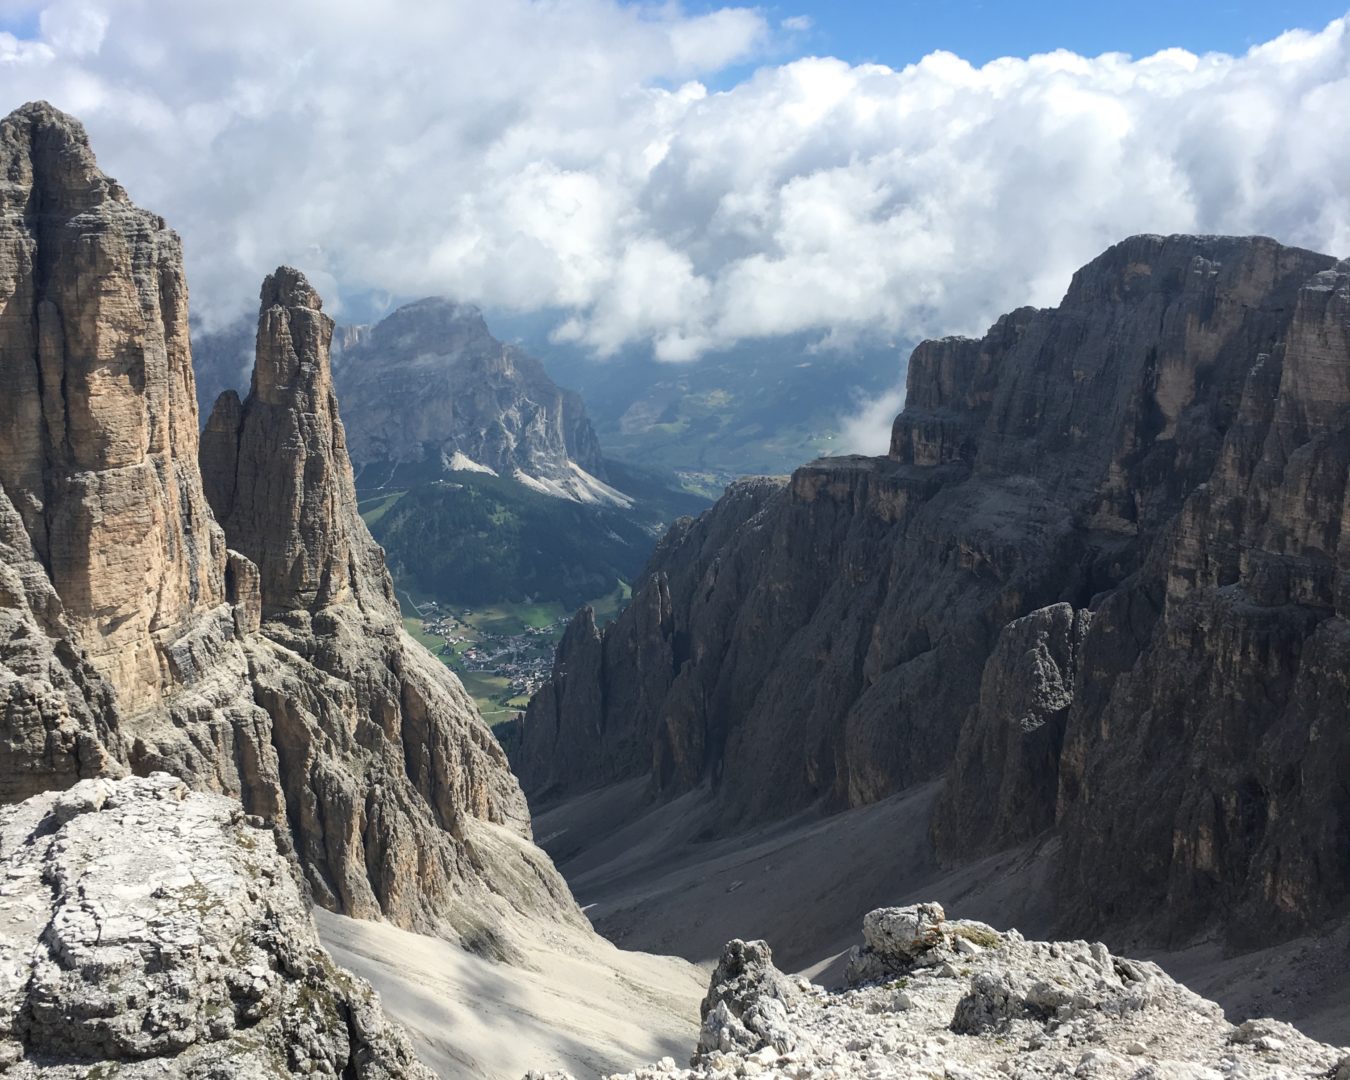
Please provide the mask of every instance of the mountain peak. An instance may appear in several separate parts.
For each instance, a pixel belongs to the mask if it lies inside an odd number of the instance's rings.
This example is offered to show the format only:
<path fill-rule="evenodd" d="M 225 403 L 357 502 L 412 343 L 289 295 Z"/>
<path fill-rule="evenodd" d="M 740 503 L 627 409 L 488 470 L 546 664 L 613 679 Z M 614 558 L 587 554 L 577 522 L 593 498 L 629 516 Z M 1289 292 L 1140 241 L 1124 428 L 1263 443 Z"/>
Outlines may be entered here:
<path fill-rule="evenodd" d="M 271 307 L 294 307 L 322 311 L 322 301 L 320 295 L 310 284 L 302 272 L 292 267 L 283 265 L 265 278 L 260 293 L 260 310 L 265 311 Z"/>

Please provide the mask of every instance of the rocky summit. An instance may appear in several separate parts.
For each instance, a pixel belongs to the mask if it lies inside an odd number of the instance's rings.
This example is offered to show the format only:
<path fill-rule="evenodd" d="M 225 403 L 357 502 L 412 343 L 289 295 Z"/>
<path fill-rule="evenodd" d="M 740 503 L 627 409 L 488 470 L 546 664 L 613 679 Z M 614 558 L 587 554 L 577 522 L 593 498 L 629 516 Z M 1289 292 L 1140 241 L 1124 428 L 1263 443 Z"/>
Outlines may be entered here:
<path fill-rule="evenodd" d="M 1003 933 L 983 923 L 947 919 L 939 904 L 873 910 L 864 920 L 864 943 L 849 956 L 849 988 L 833 992 L 777 971 L 765 942 L 732 941 L 723 951 L 702 1005 L 703 1027 L 688 1068 L 671 1059 L 614 1076 L 609 1080 L 718 1080 L 754 1076 L 784 1080 L 898 1080 L 931 1076 L 951 1080 L 1020 1080 L 1056 1076 L 1126 1080 L 1214 1080 L 1297 1077 L 1342 1080 L 1350 1075 L 1350 1052 L 1310 1040 L 1285 1023 L 1259 1019 L 1230 1024 L 1219 1007 L 1176 983 L 1154 964 L 1114 956 L 1101 943 L 1028 941 L 1014 929 Z M 567 1074 L 534 1072 L 526 1080 L 570 1080 Z"/>
<path fill-rule="evenodd" d="M 645 776 L 654 800 L 710 787 L 721 833 L 813 808 L 854 808 L 941 777 L 946 787 L 931 827 L 941 858 L 951 865 L 1053 835 L 1058 913 L 1069 931 L 1123 931 L 1174 944 L 1219 924 L 1230 942 L 1249 945 L 1295 934 L 1345 910 L 1350 803 L 1341 779 L 1350 763 L 1347 596 L 1342 524 L 1350 507 L 1350 264 L 1261 238 L 1139 236 L 1118 244 L 1078 272 L 1058 308 L 1009 313 L 981 339 L 952 338 L 920 344 L 909 363 L 907 400 L 886 458 L 823 458 L 787 480 L 734 484 L 713 510 L 665 537 L 623 615 L 602 631 L 579 618 L 561 647 L 552 682 L 532 702 L 514 765 L 537 809 L 608 782 Z"/>

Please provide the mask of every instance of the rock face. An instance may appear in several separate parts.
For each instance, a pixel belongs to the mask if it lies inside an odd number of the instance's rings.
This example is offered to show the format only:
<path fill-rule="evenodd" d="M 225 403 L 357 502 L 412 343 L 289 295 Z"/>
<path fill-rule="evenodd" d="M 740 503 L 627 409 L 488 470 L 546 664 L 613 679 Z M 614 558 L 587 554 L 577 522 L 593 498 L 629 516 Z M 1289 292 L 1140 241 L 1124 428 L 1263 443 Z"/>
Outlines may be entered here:
<path fill-rule="evenodd" d="M 1117 245 L 1078 273 L 1059 308 L 1005 315 L 982 340 L 949 339 L 921 344 L 909 362 L 908 395 L 887 459 L 827 458 L 797 471 L 787 485 L 753 498 L 737 488 L 698 522 L 674 529 L 649 567 L 629 610 L 602 634 L 578 632 L 528 714 L 518 770 L 532 799 L 542 802 L 587 785 L 648 773 L 658 798 L 711 783 L 727 829 L 815 806 L 834 809 L 868 803 L 924 780 L 948 776 L 933 832 L 943 859 L 954 862 L 1058 830 L 1061 910 L 1068 925 L 1124 929 L 1176 942 L 1218 918 L 1235 941 L 1273 940 L 1326 917 L 1350 895 L 1350 800 L 1336 777 L 1350 767 L 1345 566 L 1340 544 L 1350 447 L 1350 265 L 1263 239 L 1137 237 Z M 567 754 L 595 763 L 574 782 L 548 758 L 563 743 Z"/>
<path fill-rule="evenodd" d="M 600 447 L 580 397 L 555 385 L 537 359 L 492 337 L 478 308 L 430 297 L 398 309 L 372 327 L 348 328 L 335 364 L 337 384 L 345 404 L 353 460 L 358 469 L 408 476 L 440 474 L 456 471 L 488 471 L 560 497 L 622 505 L 627 499 L 607 486 Z"/>
<path fill-rule="evenodd" d="M 302 274 L 283 266 L 262 285 L 257 363 L 248 400 L 223 393 L 203 433 L 201 457 L 207 492 L 232 546 L 231 580 L 237 604 L 260 629 L 244 641 L 254 699 L 267 715 L 286 815 L 316 899 L 347 914 L 388 917 L 407 927 L 435 933 L 451 928 L 480 949 L 507 950 L 496 926 L 514 906 L 576 919 L 570 897 L 544 856 L 529 844 L 528 810 L 500 749 L 456 679 L 405 634 L 381 552 L 360 519 L 328 362 L 333 326 Z"/>
<path fill-rule="evenodd" d="M 168 654 L 224 596 L 222 535 L 211 519 L 196 470 L 197 418 L 187 327 L 187 296 L 179 240 L 161 218 L 133 206 L 122 187 L 99 172 L 81 125 L 43 103 L 26 105 L 0 122 L 4 182 L 0 186 L 0 293 L 7 299 L 0 325 L 0 481 L 23 522 L 35 557 L 45 567 L 77 640 L 107 677 L 128 710 L 154 702 L 173 679 Z"/>
<path fill-rule="evenodd" d="M 29 105 L 0 123 L 6 182 L 0 214 L 1 366 L 7 390 L 0 408 L 0 758 L 7 801 L 97 776 L 167 771 L 199 789 L 235 796 L 247 811 L 287 830 L 316 901 L 335 910 L 447 936 L 494 955 L 511 955 L 509 924 L 520 914 L 581 922 L 565 886 L 529 838 L 528 813 L 504 755 L 456 679 L 403 632 L 382 557 L 358 516 L 327 357 L 332 326 L 303 277 L 283 268 L 264 285 L 253 392 L 244 403 L 228 394 L 212 419 L 202 451 L 208 483 L 202 484 L 180 248 L 163 221 L 132 206 L 120 187 L 99 172 L 80 124 L 46 105 Z"/>
<path fill-rule="evenodd" d="M 1350 1053 L 1306 1038 L 1289 1025 L 1271 1020 L 1249 1020 L 1235 1027 L 1224 1019 L 1222 1009 L 1173 981 L 1156 965 L 1113 956 L 1101 943 L 1027 941 L 1016 930 L 1001 933 L 981 924 L 943 921 L 940 907 L 932 904 L 869 914 L 873 927 L 887 922 L 926 928 L 922 940 L 892 936 L 877 955 L 882 978 L 861 980 L 850 990 L 831 994 L 801 979 L 785 999 L 779 988 L 792 982 L 774 968 L 764 942 L 729 942 L 705 1000 L 703 1031 L 688 1069 L 669 1060 L 622 1075 L 622 1080 L 711 1080 L 722 1077 L 759 1075 L 807 1080 L 814 1078 L 943 1076 L 957 1080 L 1023 1079 L 1063 1075 L 1140 1080 L 1260 1076 L 1339 1077 L 1350 1075 Z M 726 1006 L 722 969 L 754 955 L 754 978 L 738 982 L 734 1012 Z"/>
<path fill-rule="evenodd" d="M 405 1035 L 389 1023 L 369 986 L 335 966 L 323 949 L 293 871 L 272 830 L 252 824 L 232 800 L 190 792 L 180 780 L 157 773 L 149 778 L 84 780 L 64 792 L 50 792 L 0 810 L 0 842 L 6 887 L 0 902 L 0 956 L 6 976 L 0 983 L 0 1058 L 7 1076 L 238 1078 L 308 1076 L 430 1080 L 432 1074 L 417 1063 Z"/>
<path fill-rule="evenodd" d="M 73 632 L 64 618 L 60 601 L 32 547 L 22 521 L 4 490 L 0 487 L 0 804 L 18 801 L 52 787 L 65 787 L 83 778 L 121 772 L 117 759 L 124 754 L 115 694 L 87 658 L 73 643 Z"/>
<path fill-rule="evenodd" d="M 328 363 L 334 323 L 322 311 L 320 298 L 298 271 L 280 267 L 262 286 L 256 364 L 246 404 L 231 390 L 223 393 L 202 434 L 201 464 L 207 497 L 231 544 L 259 568 L 262 609 L 265 614 L 303 609 L 312 613 L 337 603 L 354 603 L 358 608 L 388 613 L 396 604 L 380 551 L 359 518 L 346 443 Z"/>

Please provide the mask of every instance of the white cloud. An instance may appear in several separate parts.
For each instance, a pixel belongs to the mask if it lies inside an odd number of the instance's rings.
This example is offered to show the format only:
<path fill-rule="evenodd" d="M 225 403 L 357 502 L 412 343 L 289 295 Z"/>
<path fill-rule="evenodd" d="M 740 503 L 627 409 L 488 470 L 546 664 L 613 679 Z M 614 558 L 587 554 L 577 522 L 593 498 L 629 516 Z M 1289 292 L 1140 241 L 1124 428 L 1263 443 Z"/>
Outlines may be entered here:
<path fill-rule="evenodd" d="M 491 305 L 567 311 L 557 336 L 608 353 L 641 342 L 672 362 L 745 338 L 811 330 L 841 341 L 857 333 L 912 337 L 981 330 L 1002 310 L 1057 301 L 1075 267 L 1134 231 L 1256 232 L 1347 255 L 1350 251 L 1350 27 L 1341 19 L 1318 32 L 1293 32 L 1238 57 L 1171 50 L 1144 59 L 1057 53 L 974 66 L 946 52 L 901 70 L 813 57 L 765 67 L 723 93 L 698 81 L 766 56 L 808 25 L 799 17 L 770 26 L 755 8 L 728 8 L 694 16 L 671 4 L 632 7 L 607 0 L 288 1 L 56 0 L 41 7 L 42 40 L 28 43 L 0 33 L 0 85 L 11 104 L 42 96 L 84 118 L 105 168 L 184 234 L 195 309 L 222 320 L 250 305 L 263 274 L 280 261 L 295 262 L 334 290 L 450 295 Z"/>
<path fill-rule="evenodd" d="M 858 402 L 856 412 L 841 421 L 840 431 L 837 443 L 840 453 L 850 454 L 883 455 L 889 452 L 891 431 L 894 419 L 904 404 L 905 390 L 903 386 L 898 386 L 874 399 Z"/>

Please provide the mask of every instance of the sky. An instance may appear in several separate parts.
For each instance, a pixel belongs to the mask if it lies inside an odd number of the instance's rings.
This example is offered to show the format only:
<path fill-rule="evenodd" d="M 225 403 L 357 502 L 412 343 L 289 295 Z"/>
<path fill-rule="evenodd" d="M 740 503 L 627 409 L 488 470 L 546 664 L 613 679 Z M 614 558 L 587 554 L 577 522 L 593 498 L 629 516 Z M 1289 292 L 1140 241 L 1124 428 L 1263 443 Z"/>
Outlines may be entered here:
<path fill-rule="evenodd" d="M 1088 3 L 1081 0 L 892 0 L 888 2 L 841 0 L 794 5 L 791 13 L 812 19 L 813 27 L 803 43 L 809 50 L 839 57 L 851 63 L 874 62 L 897 67 L 915 61 L 935 50 L 951 51 L 978 65 L 1003 56 L 1026 56 L 1062 48 L 1087 56 L 1121 51 L 1139 57 L 1177 46 L 1197 53 L 1212 52 L 1241 53 L 1292 28 L 1319 28 L 1346 13 L 1346 3 L 1333 0 L 1132 0 L 1128 3 Z"/>
<path fill-rule="evenodd" d="M 750 7 L 601 0 L 232 0 L 0 0 L 0 90 L 11 105 L 42 96 L 84 120 L 103 168 L 183 234 L 194 312 L 213 326 L 253 308 L 263 274 L 285 261 L 309 273 L 338 317 L 354 297 L 444 294 L 499 310 L 548 312 L 555 339 L 605 357 L 643 348 L 674 364 L 745 340 L 808 332 L 827 350 L 877 336 L 906 339 L 983 331 L 1003 310 L 1058 302 L 1074 269 L 1131 232 L 1251 232 L 1350 256 L 1350 22 L 1337 4 L 1308 2 L 1132 3 L 792 3 Z"/>

